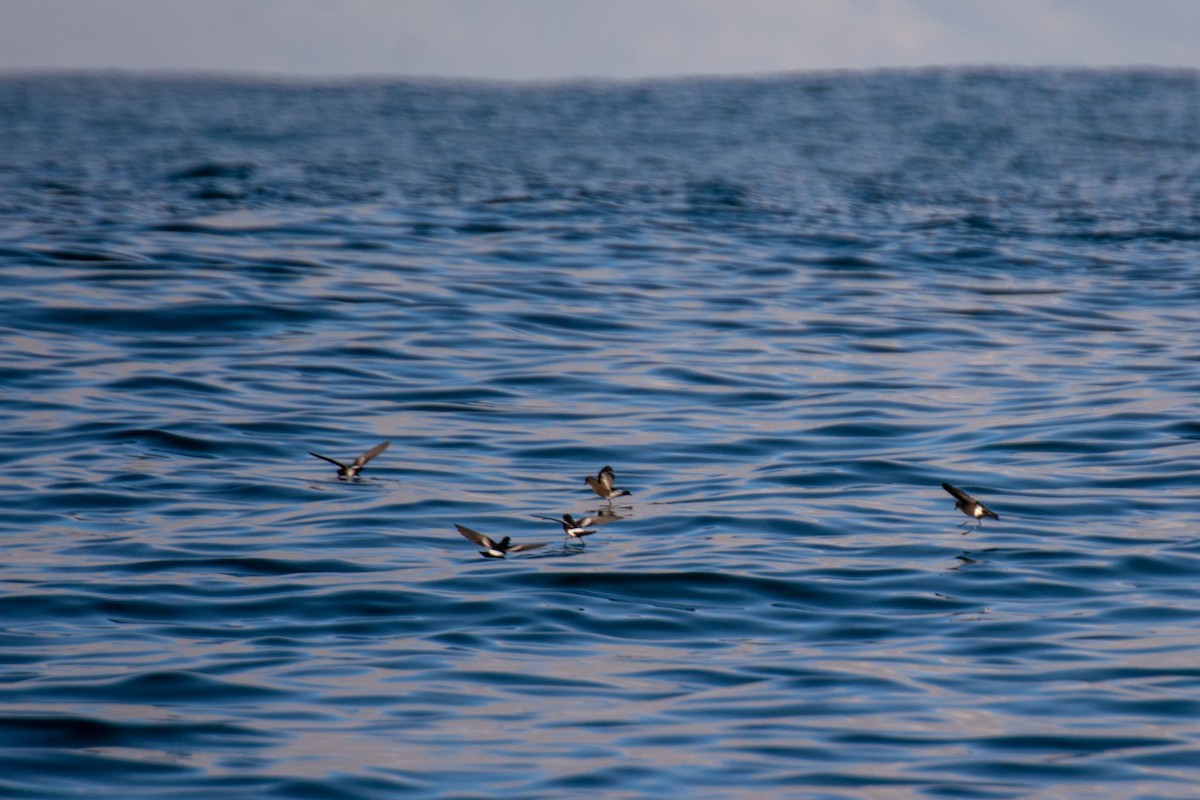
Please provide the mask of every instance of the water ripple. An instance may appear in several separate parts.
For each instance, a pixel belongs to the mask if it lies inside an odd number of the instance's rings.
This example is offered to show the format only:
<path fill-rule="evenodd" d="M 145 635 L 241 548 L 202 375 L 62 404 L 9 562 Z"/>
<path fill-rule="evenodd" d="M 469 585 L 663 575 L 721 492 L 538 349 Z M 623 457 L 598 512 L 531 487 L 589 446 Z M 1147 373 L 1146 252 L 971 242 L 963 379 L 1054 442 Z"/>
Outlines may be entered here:
<path fill-rule="evenodd" d="M 0 461 L 7 473 L 0 576 L 0 795 L 45 799 L 78 796 L 343 798 L 481 796 L 1011 798 L 1037 796 L 1190 798 L 1200 774 L 1197 503 L 1196 197 L 1200 188 L 1194 75 L 1159 72 L 936 70 L 615 85 L 517 86 L 367 81 L 321 86 L 199 78 L 12 76 L 0 80 L 2 341 Z M 568 541 L 554 519 L 609 509 L 583 482 L 608 463 L 631 494 L 612 503 L 618 516 L 581 541 Z M 491 560 L 455 532 L 455 523 L 545 547 Z M 352 482 L 309 451 L 349 460 L 385 439 L 392 444 Z M 963 487 L 1000 513 L 975 529 L 940 483 Z"/>

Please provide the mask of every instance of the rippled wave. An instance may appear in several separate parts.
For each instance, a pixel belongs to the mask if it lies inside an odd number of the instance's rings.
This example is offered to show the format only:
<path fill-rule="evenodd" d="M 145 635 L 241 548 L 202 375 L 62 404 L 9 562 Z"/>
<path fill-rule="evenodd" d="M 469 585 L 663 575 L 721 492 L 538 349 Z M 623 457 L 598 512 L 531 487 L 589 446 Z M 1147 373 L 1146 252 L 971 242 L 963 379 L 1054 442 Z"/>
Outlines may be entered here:
<path fill-rule="evenodd" d="M 1200 641 L 1197 374 L 1200 131 L 1193 119 L 1200 83 L 1195 73 L 959 70 L 551 86 L 365 82 L 326 85 L 116 76 L 36 76 L 0 78 L 0 295 L 1 464 L 6 472 L 0 599 L 0 795 L 26 798 L 129 797 L 649 796 L 1190 798 L 1200 774 Z M 578 543 L 545 518 L 606 509 L 582 481 L 607 463 L 631 494 L 611 506 L 620 517 Z M 503 559 L 482 559 L 454 524 L 545 547 Z M 1000 513 L 974 530 L 940 483 L 959 485 Z M 351 482 L 309 450 L 347 461 L 384 439 L 393 444 Z"/>

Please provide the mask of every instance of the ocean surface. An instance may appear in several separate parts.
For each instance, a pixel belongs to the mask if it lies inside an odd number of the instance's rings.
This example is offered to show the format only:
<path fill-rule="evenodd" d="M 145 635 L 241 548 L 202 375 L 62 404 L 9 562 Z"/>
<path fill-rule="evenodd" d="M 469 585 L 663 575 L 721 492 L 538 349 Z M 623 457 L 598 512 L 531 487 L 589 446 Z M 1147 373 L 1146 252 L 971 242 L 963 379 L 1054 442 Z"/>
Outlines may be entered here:
<path fill-rule="evenodd" d="M 427 81 L 303 82 L 121 74 L 5 76 L 0 82 L 0 793 L 8 798 L 791 798 L 841 799 L 1198 798 L 1200 784 L 1200 76 L 1194 72 L 959 69 L 636 82 L 523 85 Z M 542 548 L 486 560 L 454 525 Z M 570 542 L 554 518 L 608 510 L 621 517 Z M 383 440 L 392 444 L 350 482 L 309 451 L 347 462 Z M 940 485 L 962 487 L 1000 515 L 976 527 Z M 630 495 L 606 504 L 582 480 L 607 464 Z"/>

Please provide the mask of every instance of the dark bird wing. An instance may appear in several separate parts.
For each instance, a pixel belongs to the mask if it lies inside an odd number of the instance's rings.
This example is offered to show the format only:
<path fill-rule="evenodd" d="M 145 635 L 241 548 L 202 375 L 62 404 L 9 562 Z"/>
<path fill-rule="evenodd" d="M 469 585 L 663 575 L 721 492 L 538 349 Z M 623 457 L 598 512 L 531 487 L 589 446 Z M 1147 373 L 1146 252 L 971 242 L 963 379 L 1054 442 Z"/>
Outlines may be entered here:
<path fill-rule="evenodd" d="M 608 492 L 612 492 L 614 488 L 615 474 L 611 466 L 605 465 L 599 472 L 597 477 L 599 481 Z"/>
<path fill-rule="evenodd" d="M 976 502 L 972 497 L 961 490 L 947 483 L 941 483 L 942 488 L 963 503 L 972 503 Z"/>
<path fill-rule="evenodd" d="M 361 469 L 364 466 L 371 460 L 387 449 L 391 441 L 385 441 L 380 444 L 372 448 L 355 459 L 354 465 Z"/>
<path fill-rule="evenodd" d="M 527 544 L 521 544 L 513 545 L 508 548 L 508 552 L 518 552 L 530 550 L 545 546 L 546 543 L 529 543 Z"/>
<path fill-rule="evenodd" d="M 335 465 L 342 469 L 347 469 L 346 465 L 339 461 L 313 452 L 309 451 L 309 454 L 330 463 Z"/>
<path fill-rule="evenodd" d="M 454 525 L 460 534 L 477 545 L 491 549 L 499 549 L 494 541 L 487 536 L 474 530 L 459 524 Z"/>

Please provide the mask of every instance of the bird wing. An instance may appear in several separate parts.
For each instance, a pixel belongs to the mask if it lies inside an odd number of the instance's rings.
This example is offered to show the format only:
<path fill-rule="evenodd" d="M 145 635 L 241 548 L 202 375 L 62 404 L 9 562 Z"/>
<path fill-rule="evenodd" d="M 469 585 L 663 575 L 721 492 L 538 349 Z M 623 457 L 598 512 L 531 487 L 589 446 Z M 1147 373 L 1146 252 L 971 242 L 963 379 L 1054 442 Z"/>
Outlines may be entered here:
<path fill-rule="evenodd" d="M 598 472 L 598 480 L 605 488 L 609 492 L 613 491 L 615 478 L 615 474 L 611 466 L 606 465 Z"/>
<path fill-rule="evenodd" d="M 496 543 L 489 537 L 481 533 L 460 524 L 454 525 L 460 534 L 477 545 L 491 549 L 497 549 Z"/>
<path fill-rule="evenodd" d="M 965 503 L 971 503 L 976 502 L 971 496 L 959 489 L 947 483 L 942 483 L 942 488 L 957 499 Z"/>
<path fill-rule="evenodd" d="M 528 543 L 526 544 L 521 544 L 513 545 L 508 548 L 508 552 L 519 552 L 539 548 L 545 546 L 546 543 Z"/>
<path fill-rule="evenodd" d="M 364 466 L 371 460 L 387 449 L 391 441 L 384 441 L 361 455 L 355 460 L 354 464 L 360 468 Z"/>
<path fill-rule="evenodd" d="M 342 469 L 346 469 L 346 465 L 339 461 L 313 452 L 309 451 L 309 454 L 325 461 L 333 464 L 337 466 Z"/>

